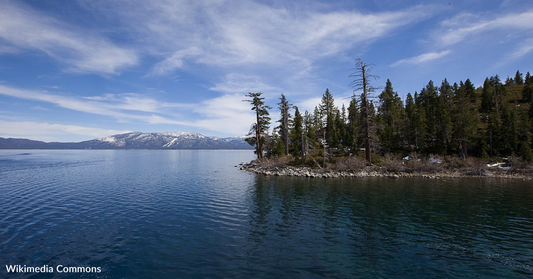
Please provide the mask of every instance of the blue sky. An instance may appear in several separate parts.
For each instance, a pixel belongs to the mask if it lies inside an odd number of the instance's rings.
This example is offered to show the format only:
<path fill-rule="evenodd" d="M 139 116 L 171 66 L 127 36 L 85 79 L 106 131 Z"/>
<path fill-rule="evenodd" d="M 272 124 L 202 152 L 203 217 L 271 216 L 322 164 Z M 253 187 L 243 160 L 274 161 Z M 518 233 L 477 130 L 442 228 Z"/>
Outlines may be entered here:
<path fill-rule="evenodd" d="M 307 1 L 141 0 L 14 1 L 0 0 L 0 137 L 27 138 L 46 141 L 81 141 L 129 131 L 152 132 L 182 131 L 197 132 L 210 136 L 239 136 L 247 133 L 254 119 L 248 103 L 242 101 L 248 92 L 263 92 L 268 104 L 275 107 L 281 92 L 302 111 L 312 110 L 328 87 L 339 107 L 353 94 L 348 76 L 358 56 L 373 66 L 373 74 L 381 77 L 372 84 L 382 88 L 388 78 L 400 96 L 419 91 L 432 79 L 438 86 L 445 77 L 452 83 L 470 78 L 476 86 L 481 86 L 484 78 L 498 74 L 504 79 L 519 70 L 524 73 L 533 70 L 533 0 L 405 1 L 382 0 L 368 1 Z M 272 119 L 277 120 L 279 112 L 272 110 Z"/>

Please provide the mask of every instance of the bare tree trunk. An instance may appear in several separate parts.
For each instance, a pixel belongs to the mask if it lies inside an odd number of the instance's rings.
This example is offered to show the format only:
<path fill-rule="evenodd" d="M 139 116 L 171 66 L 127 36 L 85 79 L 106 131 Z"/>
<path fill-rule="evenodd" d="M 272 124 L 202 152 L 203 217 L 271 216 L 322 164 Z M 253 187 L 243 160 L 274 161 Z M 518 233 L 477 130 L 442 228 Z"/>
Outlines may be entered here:
<path fill-rule="evenodd" d="M 369 117 L 369 106 L 367 97 L 368 91 L 367 87 L 366 66 L 362 63 L 361 67 L 363 86 L 364 103 L 365 117 L 365 148 L 366 160 L 368 165 L 372 165 L 371 160 L 370 132 Z"/>
<path fill-rule="evenodd" d="M 371 158 L 371 139 L 370 130 L 371 126 L 370 119 L 369 104 L 368 100 L 370 96 L 375 89 L 369 82 L 369 78 L 377 78 L 377 76 L 370 74 L 371 67 L 363 62 L 359 57 L 356 61 L 356 67 L 353 72 L 349 77 L 355 78 L 351 84 L 354 88 L 354 92 L 358 90 L 362 90 L 361 99 L 362 106 L 364 110 L 363 114 L 364 118 L 365 140 L 365 150 L 366 160 L 368 165 L 372 165 Z"/>
<path fill-rule="evenodd" d="M 302 132 L 301 137 L 301 154 L 300 154 L 303 161 L 307 160 L 306 159 L 306 143 L 304 138 L 304 134 Z"/>
<path fill-rule="evenodd" d="M 262 159 L 263 157 L 263 150 L 261 134 L 260 118 L 259 113 L 259 109 L 257 109 L 256 112 L 256 151 L 258 159 Z"/>
<path fill-rule="evenodd" d="M 285 148 L 285 155 L 288 156 L 289 154 L 289 137 L 288 124 L 289 126 L 288 119 L 288 107 L 285 108 L 284 121 L 284 134 L 285 140 L 284 138 Z"/>

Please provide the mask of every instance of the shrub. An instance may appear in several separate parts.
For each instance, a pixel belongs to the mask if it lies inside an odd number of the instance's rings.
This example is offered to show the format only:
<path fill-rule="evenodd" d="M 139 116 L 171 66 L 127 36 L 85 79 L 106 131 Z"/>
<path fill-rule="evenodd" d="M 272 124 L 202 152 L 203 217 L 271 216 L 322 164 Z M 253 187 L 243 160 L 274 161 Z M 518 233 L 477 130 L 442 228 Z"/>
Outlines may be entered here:
<path fill-rule="evenodd" d="M 352 157 L 343 158 L 338 160 L 336 163 L 336 169 L 340 171 L 355 170 L 363 169 L 366 165 L 366 160 L 360 157 L 356 156 L 352 156 Z"/>
<path fill-rule="evenodd" d="M 533 153 L 531 149 L 527 143 L 523 142 L 521 145 L 520 151 L 520 155 L 523 160 L 528 163 L 529 163 L 533 162 Z"/>
<path fill-rule="evenodd" d="M 262 167 L 279 167 L 288 165 L 292 160 L 293 162 L 293 157 L 289 155 L 290 156 L 276 156 L 266 157 L 256 160 L 255 160 L 258 165 Z"/>
<path fill-rule="evenodd" d="M 381 162 L 383 167 L 387 169 L 387 171 L 392 172 L 402 172 L 406 170 L 406 161 L 405 161 L 401 158 L 390 154 L 386 154 L 382 159 Z"/>

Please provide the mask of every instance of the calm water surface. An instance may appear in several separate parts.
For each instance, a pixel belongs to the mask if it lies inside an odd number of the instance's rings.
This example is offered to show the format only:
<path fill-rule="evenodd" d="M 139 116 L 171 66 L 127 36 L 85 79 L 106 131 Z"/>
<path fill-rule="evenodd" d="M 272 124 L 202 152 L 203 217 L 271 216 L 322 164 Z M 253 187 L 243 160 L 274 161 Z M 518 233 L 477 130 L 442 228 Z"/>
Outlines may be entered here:
<path fill-rule="evenodd" d="M 533 278 L 533 186 L 531 182 L 490 179 L 437 180 L 415 179 L 322 179 L 258 176 L 238 170 L 235 165 L 254 159 L 251 151 L 138 150 L 78 151 L 12 150 L 0 152 L 0 277 L 21 278 L 83 277 L 88 278 L 451 278 Z M 103 272 L 95 274 L 7 274 L 5 264 L 33 266 L 100 266 Z"/>

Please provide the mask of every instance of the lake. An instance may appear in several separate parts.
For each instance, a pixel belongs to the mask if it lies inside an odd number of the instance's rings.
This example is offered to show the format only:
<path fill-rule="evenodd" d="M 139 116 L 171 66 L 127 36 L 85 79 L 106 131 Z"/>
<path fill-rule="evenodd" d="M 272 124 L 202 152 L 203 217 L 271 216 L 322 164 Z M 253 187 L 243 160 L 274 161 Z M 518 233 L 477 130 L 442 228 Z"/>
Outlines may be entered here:
<path fill-rule="evenodd" d="M 488 179 L 448 179 L 444 180 L 372 178 L 328 179 L 260 176 L 239 170 L 236 165 L 254 159 L 253 151 L 221 150 L 1 150 L 0 155 L 0 277 L 19 278 L 371 278 L 533 278 L 533 186 L 531 181 Z M 52 268 L 52 272 L 7 273 L 7 266 Z M 100 272 L 73 272 L 66 267 L 98 267 Z"/>

